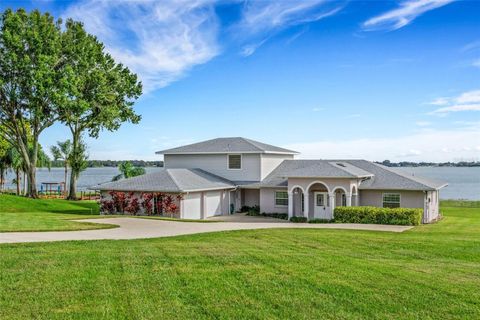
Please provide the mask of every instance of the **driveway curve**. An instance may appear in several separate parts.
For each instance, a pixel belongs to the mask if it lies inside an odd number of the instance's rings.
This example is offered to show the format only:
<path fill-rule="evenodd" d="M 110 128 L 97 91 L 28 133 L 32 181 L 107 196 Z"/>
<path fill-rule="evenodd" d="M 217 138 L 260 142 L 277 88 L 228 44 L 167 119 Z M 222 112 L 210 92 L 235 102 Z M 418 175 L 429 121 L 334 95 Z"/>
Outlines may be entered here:
<path fill-rule="evenodd" d="M 257 221 L 245 222 L 220 222 L 210 223 L 188 222 L 181 222 L 149 219 L 121 217 L 119 218 L 91 219 L 74 220 L 75 221 L 118 225 L 119 228 L 76 231 L 34 232 L 14 232 L 0 233 L 0 243 L 48 242 L 53 241 L 86 240 L 114 240 L 137 239 L 167 237 L 212 232 L 277 228 L 322 229 L 341 229 L 358 230 L 400 232 L 413 228 L 409 226 L 380 225 L 358 224 L 302 224 L 286 222 Z"/>

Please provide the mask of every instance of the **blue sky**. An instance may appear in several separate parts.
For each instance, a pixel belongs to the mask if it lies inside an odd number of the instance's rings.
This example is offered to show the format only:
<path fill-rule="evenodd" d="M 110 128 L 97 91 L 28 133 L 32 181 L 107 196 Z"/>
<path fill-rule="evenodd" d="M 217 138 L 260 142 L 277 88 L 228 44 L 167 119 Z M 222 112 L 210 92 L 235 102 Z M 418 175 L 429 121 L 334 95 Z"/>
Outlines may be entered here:
<path fill-rule="evenodd" d="M 242 136 L 301 151 L 303 158 L 365 158 L 371 160 L 443 161 L 480 160 L 480 1 L 422 0 L 396 1 L 216 1 L 212 0 L 182 1 L 93 1 L 65 1 L 1 2 L 0 8 L 12 7 L 37 8 L 59 17 L 70 17 L 84 22 L 88 31 L 98 36 L 112 55 L 138 73 L 145 86 L 145 93 L 134 106 L 143 119 L 139 125 L 126 124 L 115 133 L 103 132 L 98 140 L 87 139 L 91 159 L 161 159 L 153 153 L 162 149 L 221 136 Z M 68 136 L 68 131 L 59 124 L 43 133 L 41 143 L 47 147 Z"/>

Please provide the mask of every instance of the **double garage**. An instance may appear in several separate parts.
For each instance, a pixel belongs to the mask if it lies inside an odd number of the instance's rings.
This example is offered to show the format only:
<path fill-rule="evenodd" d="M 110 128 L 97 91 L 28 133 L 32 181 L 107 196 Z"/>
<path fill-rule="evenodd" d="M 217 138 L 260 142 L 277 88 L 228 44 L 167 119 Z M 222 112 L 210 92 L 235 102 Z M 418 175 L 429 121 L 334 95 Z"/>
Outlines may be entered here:
<path fill-rule="evenodd" d="M 214 216 L 225 214 L 229 213 L 230 194 L 230 190 L 212 190 L 208 191 L 187 193 L 183 195 L 183 199 L 180 206 L 180 216 L 184 219 L 203 219 Z"/>

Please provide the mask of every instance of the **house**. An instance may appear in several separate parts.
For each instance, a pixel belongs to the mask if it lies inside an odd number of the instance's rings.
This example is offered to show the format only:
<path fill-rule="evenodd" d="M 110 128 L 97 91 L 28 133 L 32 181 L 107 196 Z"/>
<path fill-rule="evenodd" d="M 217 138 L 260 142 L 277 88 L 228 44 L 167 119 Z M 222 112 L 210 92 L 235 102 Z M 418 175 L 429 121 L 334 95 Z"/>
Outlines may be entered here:
<path fill-rule="evenodd" d="M 439 212 L 439 190 L 447 184 L 430 180 L 365 160 L 294 160 L 297 152 L 248 139 L 239 137 L 219 138 L 156 152 L 164 156 L 164 169 L 158 172 L 96 186 L 104 198 L 109 198 L 108 192 L 114 190 L 139 194 L 147 192 L 153 193 L 158 192 L 180 195 L 178 202 L 178 218 L 203 219 L 213 216 L 227 214 L 239 210 L 244 206 L 259 206 L 261 212 L 272 213 L 288 213 L 289 217 L 294 216 L 304 216 L 310 219 L 317 218 L 332 219 L 335 206 L 362 206 L 424 208 L 423 222 L 428 223 L 438 218 Z"/>

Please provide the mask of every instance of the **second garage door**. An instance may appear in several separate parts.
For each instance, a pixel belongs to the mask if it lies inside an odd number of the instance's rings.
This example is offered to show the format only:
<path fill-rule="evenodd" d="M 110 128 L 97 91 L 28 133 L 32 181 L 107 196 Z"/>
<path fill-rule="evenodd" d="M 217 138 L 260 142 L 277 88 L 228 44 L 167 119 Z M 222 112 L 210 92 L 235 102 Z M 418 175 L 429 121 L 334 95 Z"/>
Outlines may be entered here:
<path fill-rule="evenodd" d="M 206 204 L 205 207 L 206 211 L 205 213 L 205 217 L 209 217 L 219 215 L 223 214 L 222 213 L 222 192 L 220 191 L 213 191 L 209 192 L 206 192 L 205 197 Z"/>
<path fill-rule="evenodd" d="M 183 202 L 183 217 L 181 218 L 188 219 L 201 219 L 201 193 L 192 193 L 185 196 L 182 202 Z"/>

